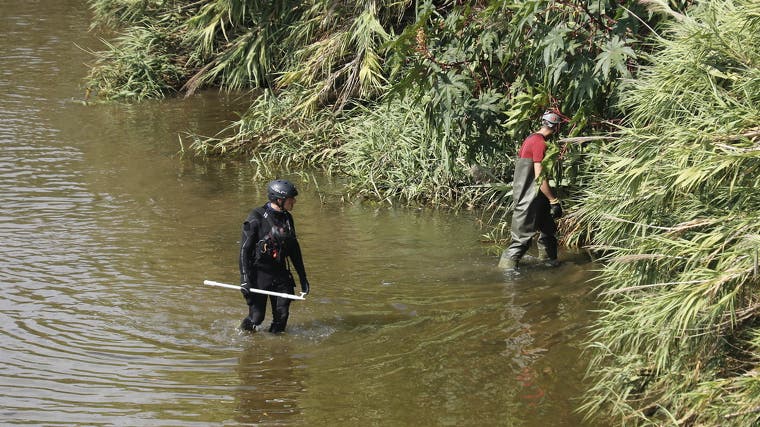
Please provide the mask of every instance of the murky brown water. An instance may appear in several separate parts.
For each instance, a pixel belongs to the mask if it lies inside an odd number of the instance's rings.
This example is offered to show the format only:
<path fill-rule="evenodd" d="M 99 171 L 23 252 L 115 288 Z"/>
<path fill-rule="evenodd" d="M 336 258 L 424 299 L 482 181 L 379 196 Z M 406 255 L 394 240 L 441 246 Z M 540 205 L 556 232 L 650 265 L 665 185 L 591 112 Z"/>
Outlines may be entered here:
<path fill-rule="evenodd" d="M 572 426 L 584 424 L 573 411 L 581 394 L 584 362 L 579 350 L 591 306 L 589 264 L 580 256 L 563 254 L 568 263 L 553 271 L 531 270 L 516 278 L 505 277 L 495 268 L 498 258 L 484 254 L 474 216 L 426 210 L 375 208 L 338 202 L 339 184 L 324 178 L 305 181 L 290 175 L 303 193 L 294 211 L 313 291 L 306 301 L 293 304 L 288 333 L 281 336 L 240 334 L 236 328 L 246 308 L 238 292 L 202 286 L 204 278 L 232 283 L 236 278 L 239 225 L 250 209 L 262 202 L 261 182 L 256 182 L 245 162 L 209 161 L 179 156 L 178 134 L 187 129 L 211 134 L 246 104 L 211 91 L 188 99 L 128 105 L 82 105 L 82 83 L 90 57 L 80 48 L 98 48 L 96 35 L 88 33 L 89 15 L 85 1 L 51 0 L 22 2 L 0 0 L 0 271 L 0 420 L 1 424 L 193 426 L 220 425 L 464 425 Z"/>

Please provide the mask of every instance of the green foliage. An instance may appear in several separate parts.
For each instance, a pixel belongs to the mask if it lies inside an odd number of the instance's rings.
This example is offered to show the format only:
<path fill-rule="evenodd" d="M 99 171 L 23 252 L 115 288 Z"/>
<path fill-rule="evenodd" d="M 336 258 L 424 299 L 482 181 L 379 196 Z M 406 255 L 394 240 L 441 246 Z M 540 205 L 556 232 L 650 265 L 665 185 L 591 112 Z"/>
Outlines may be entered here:
<path fill-rule="evenodd" d="M 178 91 L 186 71 L 181 59 L 175 52 L 178 40 L 159 28 L 147 26 L 131 27 L 131 28 L 114 43 L 103 41 L 111 49 L 99 58 L 89 77 L 88 86 L 97 95 L 105 98 L 129 100 L 139 100 L 149 98 L 162 98 L 165 94 Z"/>
<path fill-rule="evenodd" d="M 370 98 L 378 96 L 385 86 L 384 61 L 382 46 L 391 36 L 386 30 L 405 9 L 405 2 L 392 1 L 380 2 L 375 1 L 345 2 L 336 0 L 290 1 L 239 0 L 170 1 L 90 0 L 96 23 L 122 29 L 123 33 L 113 44 L 107 44 L 108 51 L 98 53 L 100 59 L 90 74 L 93 85 L 116 88 L 125 81 L 140 82 L 140 74 L 122 66 L 103 73 L 97 68 L 105 68 L 125 54 L 122 44 L 138 45 L 139 40 L 132 30 L 153 27 L 157 32 L 180 40 L 170 46 L 177 57 L 183 58 L 185 67 L 181 87 L 189 93 L 206 86 L 217 86 L 233 90 L 253 88 L 295 88 L 295 93 L 302 99 L 294 106 L 304 113 L 311 113 L 331 103 L 339 110 L 355 97 Z M 99 92 L 106 98 L 117 90 Z M 168 89 L 163 93 L 155 93 L 156 98 L 173 91 Z"/>
<path fill-rule="evenodd" d="M 298 23 L 303 11 L 299 1 L 206 1 L 198 11 L 183 22 L 176 23 L 186 29 L 186 44 L 189 48 L 192 63 L 198 67 L 198 72 L 189 79 L 188 88 L 191 92 L 204 85 L 214 83 L 226 88 L 236 90 L 254 87 L 263 87 L 271 84 L 272 74 L 281 68 L 286 60 L 289 32 L 289 27 Z"/>
<path fill-rule="evenodd" d="M 102 27 L 121 28 L 133 25 L 137 25 L 148 20 L 161 20 L 166 11 L 173 9 L 183 2 L 160 0 L 134 0 L 130 1 L 120 0 L 99 0 L 90 2 L 90 8 L 93 14 L 93 27 L 102 26 Z"/>
<path fill-rule="evenodd" d="M 571 219 L 577 226 L 575 233 L 591 238 L 591 246 L 608 254 L 598 286 L 603 307 L 590 339 L 593 357 L 589 375 L 594 382 L 585 404 L 587 412 L 633 424 L 752 425 L 758 421 L 758 344 L 760 308 L 757 291 L 760 279 L 755 273 L 755 255 L 760 245 L 760 173 L 760 71 L 760 48 L 755 41 L 760 30 L 757 18 L 760 6 L 752 0 L 721 0 L 703 3 L 666 30 L 658 52 L 650 56 L 651 65 L 643 68 L 621 94 L 621 106 L 627 114 L 626 124 L 619 129 L 619 138 L 593 157 L 599 168 L 583 197 L 584 203 Z"/>
<path fill-rule="evenodd" d="M 403 95 L 412 94 L 424 103 L 429 117 L 441 128 L 443 136 L 454 135 L 475 151 L 492 148 L 500 143 L 492 137 L 493 127 L 501 121 L 500 113 L 506 110 L 513 139 L 523 137 L 544 108 L 557 107 L 573 116 L 576 123 L 584 123 L 583 128 L 576 128 L 576 132 L 594 130 L 585 126 L 591 117 L 611 117 L 610 101 L 618 80 L 629 76 L 637 58 L 633 48 L 638 48 L 649 34 L 649 28 L 616 2 L 554 1 L 498 1 L 437 4 L 428 0 L 421 3 L 418 14 L 422 19 L 415 25 L 409 27 L 394 41 L 391 60 L 399 78 L 393 90 Z M 629 10 L 646 15 L 637 1 L 624 2 Z"/>
<path fill-rule="evenodd" d="M 344 142 L 339 149 L 343 156 L 342 171 L 350 177 L 349 189 L 354 193 L 392 203 L 396 198 L 409 202 L 419 200 L 422 195 L 435 195 L 439 192 L 452 188 L 452 177 L 447 169 L 442 168 L 441 154 L 448 155 L 448 151 L 430 143 L 434 140 L 428 136 L 430 131 L 420 110 L 411 105 L 393 103 L 373 110 L 367 109 L 353 118 L 341 123 L 341 132 Z M 438 197 L 432 196 L 438 201 Z"/>
<path fill-rule="evenodd" d="M 266 89 L 253 103 L 247 111 L 239 120 L 232 123 L 217 136 L 212 138 L 193 135 L 191 148 L 197 152 L 206 155 L 242 154 L 250 156 L 252 165 L 257 168 L 258 175 L 265 176 L 275 167 L 283 168 L 311 166 L 328 167 L 336 162 L 337 155 L 335 147 L 327 146 L 323 141 L 335 141 L 336 137 L 333 114 L 325 110 L 315 116 L 305 117 L 296 113 L 295 106 L 301 99 L 297 96 L 276 96 Z"/>
<path fill-rule="evenodd" d="M 434 139 L 450 153 L 459 153 L 441 158 L 453 174 L 459 165 L 451 159 L 461 158 L 474 165 L 483 164 L 475 159 L 499 154 L 500 158 L 514 156 L 521 141 L 538 126 L 538 117 L 547 108 L 558 108 L 573 118 L 565 137 L 605 133 L 612 128 L 609 122 L 620 114 L 615 107 L 617 88 L 622 80 L 633 75 L 652 31 L 668 14 L 650 13 L 638 1 L 606 2 L 569 1 L 418 2 L 415 25 L 409 25 L 389 46 L 389 65 L 392 83 L 390 98 L 411 98 L 422 106 Z M 556 183 L 565 186 L 562 195 L 571 201 L 575 190 L 593 170 L 595 164 L 587 162 L 587 154 L 597 150 L 598 142 L 586 141 L 582 143 L 564 143 L 556 148 L 558 155 L 546 169 L 551 171 Z M 495 199 L 502 202 L 491 218 L 504 223 L 508 220 L 512 171 L 510 162 L 503 162 L 501 167 L 491 167 L 487 186 L 501 194 L 488 193 L 479 205 L 490 206 Z M 689 2 L 673 2 L 684 8 Z"/>
<path fill-rule="evenodd" d="M 351 7 L 344 2 L 322 1 L 314 3 L 304 16 L 300 26 L 295 26 L 292 35 L 295 48 L 292 52 L 292 59 L 285 67 L 277 82 L 279 88 L 287 88 L 295 84 L 302 92 L 302 100 L 296 108 L 303 113 L 310 113 L 321 107 L 332 104 L 334 109 L 341 110 L 354 99 L 374 99 L 382 93 L 386 84 L 383 68 L 384 61 L 382 46 L 391 37 L 385 29 L 392 19 L 398 2 L 381 2 L 382 7 L 375 1 L 354 2 Z"/>
<path fill-rule="evenodd" d="M 494 193 L 504 190 L 482 182 L 493 170 L 509 160 L 499 156 L 491 156 L 478 159 L 481 163 L 477 166 L 466 163 L 462 156 L 455 158 L 456 168 L 443 167 L 442 157 L 449 156 L 448 149 L 432 142 L 431 131 L 418 104 L 397 102 L 369 107 L 353 106 L 350 116 L 343 115 L 340 119 L 328 111 L 323 111 L 315 116 L 302 116 L 295 107 L 301 97 L 285 95 L 277 96 L 266 90 L 242 117 L 219 134 L 226 135 L 209 138 L 193 136 L 192 149 L 205 155 L 216 155 L 242 153 L 250 157 L 259 174 L 265 177 L 273 167 L 286 168 L 320 167 L 347 177 L 346 191 L 352 195 L 389 202 L 451 204 L 470 207 L 479 204 L 487 196 L 491 197 L 491 203 L 502 202 Z"/>

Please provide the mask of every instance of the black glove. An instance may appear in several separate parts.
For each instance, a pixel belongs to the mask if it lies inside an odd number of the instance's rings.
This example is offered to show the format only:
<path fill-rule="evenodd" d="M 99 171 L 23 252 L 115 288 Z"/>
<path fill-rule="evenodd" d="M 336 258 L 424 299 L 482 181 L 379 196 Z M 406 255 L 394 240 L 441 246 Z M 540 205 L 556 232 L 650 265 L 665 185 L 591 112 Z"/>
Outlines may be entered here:
<path fill-rule="evenodd" d="M 550 203 L 550 211 L 551 215 L 554 219 L 558 219 L 562 217 L 563 215 L 563 210 L 560 202 L 559 199 L 553 199 Z"/>
<path fill-rule="evenodd" d="M 308 294 L 310 290 L 310 286 L 308 280 L 306 279 L 301 279 L 300 281 L 301 285 L 301 289 L 304 294 Z"/>
<path fill-rule="evenodd" d="M 252 294 L 250 291 L 252 285 L 248 279 L 247 275 L 243 274 L 245 275 L 242 275 L 242 282 L 241 287 L 240 289 L 242 294 L 246 299 L 247 300 Z"/>

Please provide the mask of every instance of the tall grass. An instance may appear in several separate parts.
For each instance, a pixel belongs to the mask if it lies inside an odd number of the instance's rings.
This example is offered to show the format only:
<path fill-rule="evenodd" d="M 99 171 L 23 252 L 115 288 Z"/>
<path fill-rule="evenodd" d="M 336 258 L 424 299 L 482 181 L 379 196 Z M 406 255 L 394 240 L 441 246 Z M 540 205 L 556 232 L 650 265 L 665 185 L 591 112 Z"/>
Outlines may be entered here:
<path fill-rule="evenodd" d="M 153 26 L 136 26 L 130 28 L 113 42 L 102 40 L 109 50 L 100 53 L 88 78 L 87 85 L 94 95 L 105 99 L 126 100 L 137 100 L 153 98 L 163 98 L 167 93 L 178 93 L 187 70 L 183 57 L 179 56 L 177 46 L 181 42 L 176 36 L 169 34 L 159 27 Z"/>
<path fill-rule="evenodd" d="M 602 303 L 599 319 L 593 327 L 589 349 L 592 359 L 588 377 L 594 381 L 583 408 L 589 414 L 617 418 L 621 424 L 652 425 L 755 425 L 760 419 L 760 279 L 755 272 L 755 255 L 760 245 L 760 51 L 760 4 L 750 0 L 721 0 L 702 3 L 663 34 L 662 50 L 650 58 L 652 64 L 639 71 L 639 76 L 622 94 L 621 106 L 629 115 L 617 139 L 595 158 L 601 168 L 585 195 L 585 202 L 573 219 L 584 226 L 575 231 L 592 237 L 592 246 L 608 254 L 597 287 Z"/>
<path fill-rule="evenodd" d="M 442 167 L 441 157 L 449 154 L 444 150 L 440 150 L 432 143 L 431 132 L 420 110 L 408 104 L 395 103 L 375 108 L 362 108 L 363 112 L 339 126 L 344 142 L 339 150 L 344 159 L 341 170 L 351 177 L 349 191 L 380 200 L 391 201 L 398 198 L 406 202 L 418 201 L 422 197 L 429 197 L 434 200 L 438 199 L 438 193 L 444 189 L 450 188 L 454 173 Z"/>
<path fill-rule="evenodd" d="M 260 175 L 267 175 L 272 168 L 319 168 L 330 173 L 339 173 L 346 177 L 346 192 L 358 197 L 391 203 L 424 204 L 458 207 L 482 206 L 482 200 L 490 198 L 495 205 L 501 205 L 504 187 L 492 183 L 510 164 L 511 156 L 503 155 L 480 156 L 478 164 L 465 160 L 464 151 L 450 160 L 451 154 L 424 116 L 420 106 L 408 101 L 396 101 L 365 106 L 355 105 L 339 114 L 324 110 L 314 115 L 301 115 L 296 107 L 300 97 L 289 92 L 277 96 L 265 90 L 253 103 L 246 113 L 215 137 L 204 137 L 193 135 L 192 149 L 205 155 L 216 155 L 238 153 L 247 155 Z"/>
<path fill-rule="evenodd" d="M 332 112 L 323 110 L 316 114 L 307 116 L 298 114 L 296 107 L 301 97 L 290 92 L 277 96 L 265 89 L 253 102 L 246 112 L 238 120 L 231 123 L 215 137 L 206 137 L 198 135 L 191 135 L 192 141 L 190 148 L 204 155 L 244 154 L 248 156 L 258 175 L 267 176 L 273 168 L 296 168 L 323 167 L 329 172 L 334 165 L 338 164 L 338 153 L 336 147 L 337 133 L 334 126 L 335 118 Z"/>

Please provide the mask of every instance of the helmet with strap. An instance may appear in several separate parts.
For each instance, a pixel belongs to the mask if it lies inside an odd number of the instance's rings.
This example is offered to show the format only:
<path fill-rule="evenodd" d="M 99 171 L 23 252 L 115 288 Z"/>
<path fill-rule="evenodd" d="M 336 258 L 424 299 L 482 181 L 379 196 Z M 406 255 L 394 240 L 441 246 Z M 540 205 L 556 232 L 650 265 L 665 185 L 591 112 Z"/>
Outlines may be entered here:
<path fill-rule="evenodd" d="M 297 196 L 298 192 L 295 186 L 286 180 L 277 179 L 277 180 L 272 181 L 268 184 L 267 189 L 268 200 L 276 203 L 278 199 L 285 199 Z"/>
<path fill-rule="evenodd" d="M 553 130 L 556 130 L 557 126 L 567 120 L 560 114 L 554 111 L 550 110 L 546 110 L 542 116 L 541 121 L 542 125 L 547 127 Z"/>

